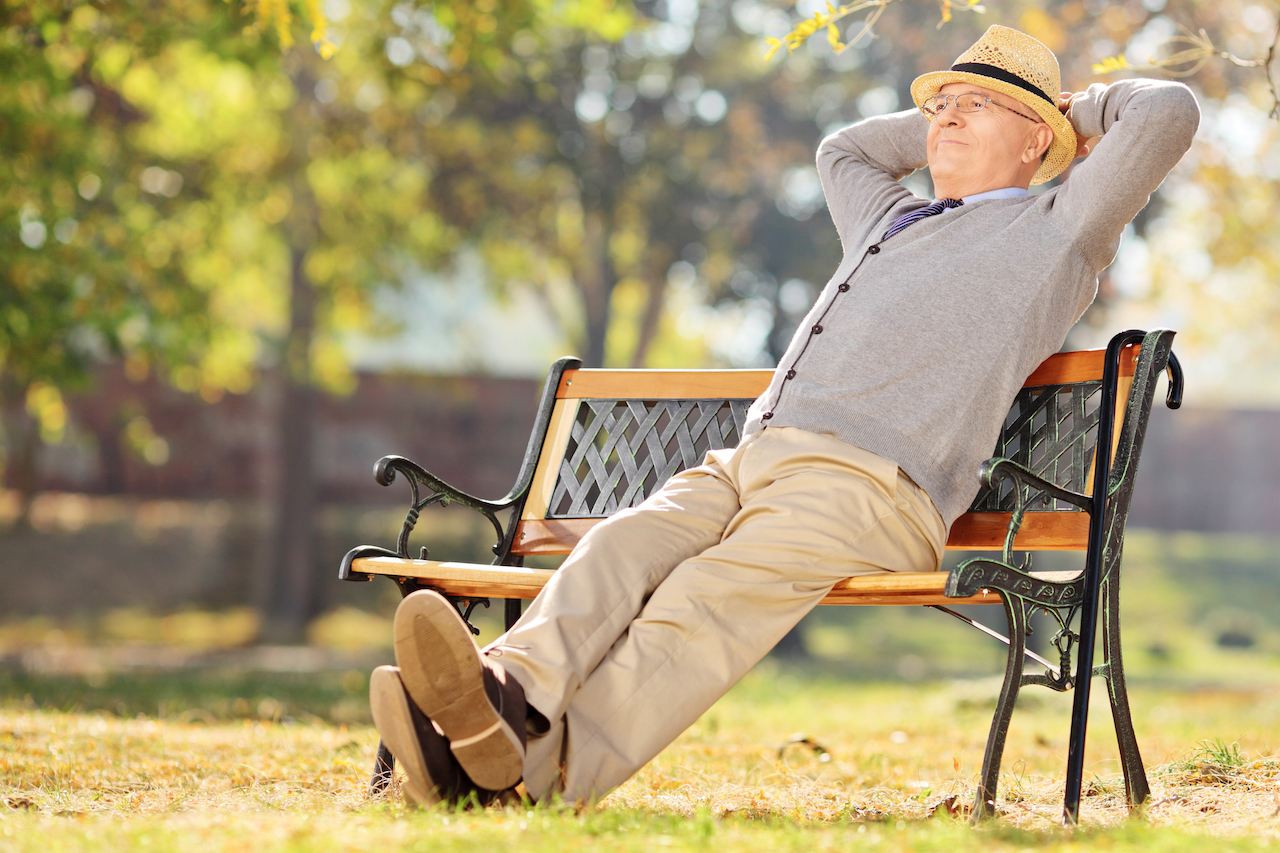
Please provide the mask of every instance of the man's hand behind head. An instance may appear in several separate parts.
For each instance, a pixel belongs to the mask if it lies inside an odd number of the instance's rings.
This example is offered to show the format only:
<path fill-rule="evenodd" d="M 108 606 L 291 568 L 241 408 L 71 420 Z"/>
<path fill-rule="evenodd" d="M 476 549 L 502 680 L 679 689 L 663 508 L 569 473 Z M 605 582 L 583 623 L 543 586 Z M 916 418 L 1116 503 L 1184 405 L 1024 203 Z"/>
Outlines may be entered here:
<path fill-rule="evenodd" d="M 1073 100 L 1080 93 L 1062 92 L 1059 97 L 1057 105 L 1059 110 L 1071 121 L 1070 109 Z M 1080 134 L 1078 130 L 1076 132 L 1077 141 L 1075 158 L 1080 158 L 1085 156 L 1090 152 L 1089 138 Z M 1073 130 L 1075 127 L 1074 122 L 1072 122 Z"/>

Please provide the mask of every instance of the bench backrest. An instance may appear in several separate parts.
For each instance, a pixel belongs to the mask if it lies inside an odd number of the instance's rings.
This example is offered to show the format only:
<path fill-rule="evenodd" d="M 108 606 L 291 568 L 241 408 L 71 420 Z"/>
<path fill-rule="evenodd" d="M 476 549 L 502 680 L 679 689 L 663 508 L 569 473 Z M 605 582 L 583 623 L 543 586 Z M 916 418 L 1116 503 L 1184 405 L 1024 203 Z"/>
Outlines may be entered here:
<path fill-rule="evenodd" d="M 580 369 L 575 359 L 562 359 L 547 380 L 539 426 L 543 436 L 511 543 L 511 556 L 567 553 L 590 528 L 618 510 L 640 503 L 676 472 L 700 463 L 707 450 L 734 446 L 740 440 L 748 406 L 768 386 L 772 370 L 636 370 Z M 1076 492 L 1089 494 L 1101 406 L 1104 353 L 1103 349 L 1053 355 L 1029 376 L 1014 402 L 992 455 L 1012 459 L 1053 483 Z M 1019 548 L 1085 550 L 1090 517 L 1068 502 L 1044 500 L 1029 508 L 1017 539 Z M 980 493 L 968 512 L 954 523 L 947 545 L 949 549 L 998 550 L 1004 542 L 1015 496 L 1008 489 Z M 1132 402 L 1129 398 L 1140 346 L 1129 346 L 1121 351 L 1113 450 L 1121 437 L 1120 425 Z M 1141 383 L 1146 397 L 1141 416 L 1143 422 L 1151 402 L 1150 383 Z M 535 451 L 537 430 L 529 450 Z"/>

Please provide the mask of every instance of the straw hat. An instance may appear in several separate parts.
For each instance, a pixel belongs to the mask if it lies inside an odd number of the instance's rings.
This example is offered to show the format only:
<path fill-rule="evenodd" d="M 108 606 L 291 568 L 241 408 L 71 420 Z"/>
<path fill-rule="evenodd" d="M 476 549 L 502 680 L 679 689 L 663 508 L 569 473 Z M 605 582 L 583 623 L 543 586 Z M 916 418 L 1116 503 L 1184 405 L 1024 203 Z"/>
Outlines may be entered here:
<path fill-rule="evenodd" d="M 916 78 L 911 85 L 911 94 L 917 107 L 949 83 L 965 82 L 1008 95 L 1034 110 L 1053 130 L 1054 138 L 1041 166 L 1032 179 L 1031 184 L 1041 184 L 1057 176 L 1070 164 L 1076 152 L 1077 140 L 1073 127 L 1056 105 L 1061 90 L 1059 65 L 1053 52 L 1041 42 L 1014 29 L 993 24 L 975 44 L 960 56 L 949 70 L 929 73 Z"/>

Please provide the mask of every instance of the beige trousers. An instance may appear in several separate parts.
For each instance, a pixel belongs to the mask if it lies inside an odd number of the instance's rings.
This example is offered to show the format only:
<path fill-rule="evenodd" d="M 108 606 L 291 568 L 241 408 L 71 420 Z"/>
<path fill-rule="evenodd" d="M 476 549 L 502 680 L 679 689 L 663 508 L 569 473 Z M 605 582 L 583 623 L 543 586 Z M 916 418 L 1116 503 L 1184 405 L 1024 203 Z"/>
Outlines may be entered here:
<path fill-rule="evenodd" d="M 702 465 L 678 474 L 639 507 L 622 511 L 591 530 L 512 629 L 485 650 L 523 685 L 528 701 L 553 723 L 546 736 L 530 738 L 524 768 L 525 787 L 536 800 L 558 793 L 570 802 L 595 801 L 628 779 L 702 715 L 844 577 L 883 571 L 925 571 L 939 568 L 945 540 L 944 524 L 928 496 L 890 461 L 825 435 L 779 426 L 752 435 L 736 448 L 710 452 Z"/>

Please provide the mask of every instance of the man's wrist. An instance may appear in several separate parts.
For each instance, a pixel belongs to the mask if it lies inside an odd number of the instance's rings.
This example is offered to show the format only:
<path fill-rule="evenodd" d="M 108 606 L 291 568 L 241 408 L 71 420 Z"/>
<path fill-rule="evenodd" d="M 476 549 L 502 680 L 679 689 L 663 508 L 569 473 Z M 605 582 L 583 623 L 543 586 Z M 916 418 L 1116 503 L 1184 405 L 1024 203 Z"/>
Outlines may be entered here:
<path fill-rule="evenodd" d="M 1103 112 L 1104 96 L 1108 88 L 1108 84 L 1094 83 L 1082 92 L 1076 92 L 1070 97 L 1066 116 L 1079 136 L 1087 139 L 1102 136 L 1105 131 L 1103 124 Z"/>

